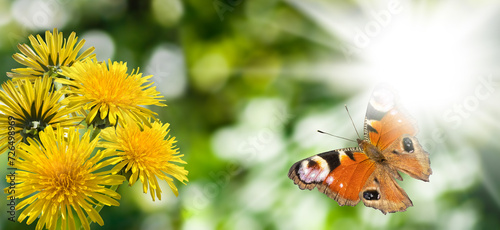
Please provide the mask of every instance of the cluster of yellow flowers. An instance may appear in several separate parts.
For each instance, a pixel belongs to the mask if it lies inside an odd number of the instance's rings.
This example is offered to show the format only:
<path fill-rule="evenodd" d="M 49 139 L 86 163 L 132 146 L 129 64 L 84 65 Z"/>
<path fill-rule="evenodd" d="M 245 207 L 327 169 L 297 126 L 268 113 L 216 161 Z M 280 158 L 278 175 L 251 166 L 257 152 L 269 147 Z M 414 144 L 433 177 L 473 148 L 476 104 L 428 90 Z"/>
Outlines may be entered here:
<path fill-rule="evenodd" d="M 144 107 L 148 105 L 165 106 L 149 78 L 134 70 L 128 75 L 126 62 L 98 62 L 91 47 L 78 55 L 84 44 L 84 39 L 77 43 L 78 38 L 73 31 L 67 40 L 54 28 L 53 33 L 46 31 L 45 40 L 39 35 L 29 37 L 32 48 L 26 44 L 18 45 L 20 52 L 13 55 L 14 60 L 27 67 L 14 69 L 6 74 L 13 79 L 2 84 L 0 92 L 0 154 L 9 151 L 10 166 L 17 170 L 14 177 L 6 177 L 11 186 L 5 189 L 11 199 L 20 199 L 14 210 L 23 210 L 18 219 L 19 223 L 28 218 L 26 223 L 30 224 L 38 218 L 36 229 L 75 228 L 78 221 L 84 229 L 90 229 L 90 223 L 104 224 L 99 212 L 104 205 L 118 206 L 121 196 L 115 191 L 126 179 L 131 186 L 140 178 L 144 193 L 150 192 L 152 199 L 161 198 L 161 191 L 157 179 L 165 180 L 177 196 L 179 192 L 173 182 L 174 178 L 183 183 L 187 182 L 188 171 L 178 164 L 186 164 L 175 145 L 176 139 L 168 135 L 168 123 L 162 124 L 156 117 L 156 113 Z"/>

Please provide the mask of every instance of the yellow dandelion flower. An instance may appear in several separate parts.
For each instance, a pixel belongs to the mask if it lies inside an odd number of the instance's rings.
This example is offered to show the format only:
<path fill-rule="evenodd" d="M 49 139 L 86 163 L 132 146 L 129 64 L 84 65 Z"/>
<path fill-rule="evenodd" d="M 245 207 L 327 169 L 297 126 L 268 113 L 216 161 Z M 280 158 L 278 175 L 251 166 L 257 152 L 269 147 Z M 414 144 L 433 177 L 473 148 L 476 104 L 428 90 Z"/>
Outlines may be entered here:
<path fill-rule="evenodd" d="M 15 78 L 23 78 L 34 79 L 43 76 L 45 72 L 49 74 L 61 72 L 60 66 L 70 66 L 79 61 L 89 58 L 94 58 L 96 54 L 92 54 L 95 48 L 91 47 L 78 56 L 78 53 L 82 48 L 85 42 L 83 39 L 77 44 L 76 32 L 72 32 L 67 40 L 63 38 L 63 34 L 56 29 L 55 28 L 51 34 L 49 30 L 45 32 L 45 42 L 39 34 L 36 38 L 32 35 L 28 36 L 33 49 L 32 49 L 26 44 L 19 44 L 18 48 L 21 52 L 13 55 L 13 58 L 19 63 L 26 66 L 26 68 L 20 68 L 12 69 L 13 72 L 8 72 L 7 76 Z"/>
<path fill-rule="evenodd" d="M 72 94 L 67 99 L 69 105 L 80 106 L 87 110 L 90 110 L 86 118 L 87 124 L 98 125 L 103 121 L 108 125 L 115 125 L 117 121 L 130 117 L 137 121 L 147 121 L 147 117 L 152 117 L 157 114 L 150 110 L 141 106 L 149 105 L 166 106 L 157 98 L 162 98 L 156 88 L 150 86 L 154 83 L 147 80 L 153 76 L 144 76 L 134 70 L 128 76 L 126 63 L 120 62 L 112 62 L 108 59 L 109 67 L 103 62 L 94 61 L 80 62 L 68 68 L 63 67 L 64 75 L 70 79 L 57 79 L 56 81 L 71 87 L 71 89 L 65 92 Z"/>
<path fill-rule="evenodd" d="M 117 161 L 121 161 L 113 168 L 113 172 L 117 172 L 124 169 L 125 173 L 131 170 L 132 173 L 129 179 L 129 184 L 133 185 L 139 178 L 143 186 L 143 192 L 147 193 L 149 187 L 153 201 L 155 200 L 155 194 L 161 201 L 161 190 L 159 186 L 157 178 L 166 181 L 176 196 L 178 196 L 178 191 L 173 182 L 173 177 L 184 184 L 188 181 L 187 177 L 188 171 L 174 163 L 187 164 L 180 158 L 184 155 L 178 153 L 178 148 L 174 145 L 176 142 L 175 137 L 167 137 L 169 124 L 162 125 L 160 122 L 155 122 L 149 125 L 141 125 L 142 127 L 133 122 L 129 122 L 122 126 L 112 127 L 105 129 L 101 132 L 101 137 L 106 141 L 101 144 L 102 147 L 117 150 Z"/>
<path fill-rule="evenodd" d="M 17 220 L 21 223 L 25 218 L 28 225 L 39 217 L 36 229 L 42 229 L 44 225 L 48 229 L 55 229 L 60 219 L 62 229 L 66 229 L 68 224 L 70 229 L 75 229 L 75 218 L 73 212 L 74 210 L 83 227 L 89 230 L 89 223 L 86 217 L 102 226 L 104 224 L 100 215 L 92 206 L 96 204 L 119 206 L 118 200 L 122 197 L 117 193 L 105 186 L 121 185 L 126 178 L 120 175 L 112 175 L 110 171 L 102 170 L 117 161 L 107 158 L 115 154 L 112 150 L 97 151 L 95 155 L 91 155 L 98 142 L 98 138 L 91 140 L 89 131 L 87 131 L 80 140 L 78 128 L 69 128 L 66 134 L 60 127 L 55 131 L 49 125 L 40 135 L 40 141 L 28 138 L 29 144 L 20 143 L 17 153 L 18 157 L 16 164 L 17 171 L 15 196 L 20 199 L 26 198 L 17 204 L 16 210 L 24 209 Z"/>
<path fill-rule="evenodd" d="M 15 143 L 26 140 L 26 137 L 37 138 L 38 133 L 48 126 L 54 126 L 58 124 L 62 127 L 71 127 L 83 119 L 80 117 L 71 117 L 70 114 L 81 108 L 64 106 L 58 101 L 63 97 L 63 93 L 59 91 L 53 92 L 53 80 L 47 77 L 42 78 L 38 78 L 33 82 L 26 80 L 10 80 L 2 84 L 2 91 L 0 91 L 0 154 L 4 152 L 8 146 L 9 136 L 14 139 Z M 13 127 L 15 134 L 8 135 L 9 130 Z"/>

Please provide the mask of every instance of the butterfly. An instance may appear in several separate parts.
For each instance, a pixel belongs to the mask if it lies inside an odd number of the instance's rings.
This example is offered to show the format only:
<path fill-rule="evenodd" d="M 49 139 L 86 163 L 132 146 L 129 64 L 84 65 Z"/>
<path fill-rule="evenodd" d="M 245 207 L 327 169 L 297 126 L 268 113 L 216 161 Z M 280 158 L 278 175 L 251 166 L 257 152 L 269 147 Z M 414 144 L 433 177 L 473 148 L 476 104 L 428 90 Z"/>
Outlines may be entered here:
<path fill-rule="evenodd" d="M 398 96 L 390 87 L 378 86 L 373 92 L 368 105 L 364 126 L 364 139 L 357 139 L 358 147 L 345 148 L 321 153 L 297 162 L 290 168 L 288 176 L 301 189 L 311 190 L 315 188 L 337 201 L 340 206 L 348 205 L 355 206 L 361 199 L 366 206 L 380 210 L 383 214 L 403 211 L 414 205 L 406 193 L 398 184 L 395 179 L 404 180 L 398 172 L 403 172 L 416 179 L 428 182 L 431 174 L 429 155 L 421 146 L 415 136 L 417 132 L 415 120 L 406 113 L 400 105 Z"/>

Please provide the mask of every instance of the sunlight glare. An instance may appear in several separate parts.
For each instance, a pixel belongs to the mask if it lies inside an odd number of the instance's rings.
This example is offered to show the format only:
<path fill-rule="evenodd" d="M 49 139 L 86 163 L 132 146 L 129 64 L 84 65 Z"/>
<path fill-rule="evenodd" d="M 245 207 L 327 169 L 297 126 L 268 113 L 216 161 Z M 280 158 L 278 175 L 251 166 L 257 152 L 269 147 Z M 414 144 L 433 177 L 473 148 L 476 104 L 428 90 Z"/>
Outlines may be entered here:
<path fill-rule="evenodd" d="M 415 20 L 409 15 L 401 15 L 401 20 L 395 21 L 393 27 L 374 41 L 364 54 L 364 59 L 367 63 L 369 71 L 377 82 L 386 82 L 395 87 L 406 101 L 417 107 L 424 106 L 428 108 L 438 108 L 446 105 L 460 97 L 470 84 L 476 73 L 478 66 L 476 62 L 478 54 L 470 44 L 480 44 L 480 40 L 471 42 L 469 38 L 471 34 L 463 34 L 463 24 L 451 18 L 438 18 L 443 21 L 425 20 Z"/>

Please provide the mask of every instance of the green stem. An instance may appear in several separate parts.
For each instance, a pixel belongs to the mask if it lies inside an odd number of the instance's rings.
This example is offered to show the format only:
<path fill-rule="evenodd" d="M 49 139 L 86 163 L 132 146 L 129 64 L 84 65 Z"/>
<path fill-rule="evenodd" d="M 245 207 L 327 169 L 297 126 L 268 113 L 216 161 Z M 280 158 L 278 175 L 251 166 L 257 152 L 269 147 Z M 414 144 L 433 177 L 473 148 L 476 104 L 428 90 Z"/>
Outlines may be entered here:
<path fill-rule="evenodd" d="M 94 140 L 98 135 L 100 133 L 101 129 L 99 127 L 95 127 L 92 133 L 92 135 L 90 141 Z"/>

